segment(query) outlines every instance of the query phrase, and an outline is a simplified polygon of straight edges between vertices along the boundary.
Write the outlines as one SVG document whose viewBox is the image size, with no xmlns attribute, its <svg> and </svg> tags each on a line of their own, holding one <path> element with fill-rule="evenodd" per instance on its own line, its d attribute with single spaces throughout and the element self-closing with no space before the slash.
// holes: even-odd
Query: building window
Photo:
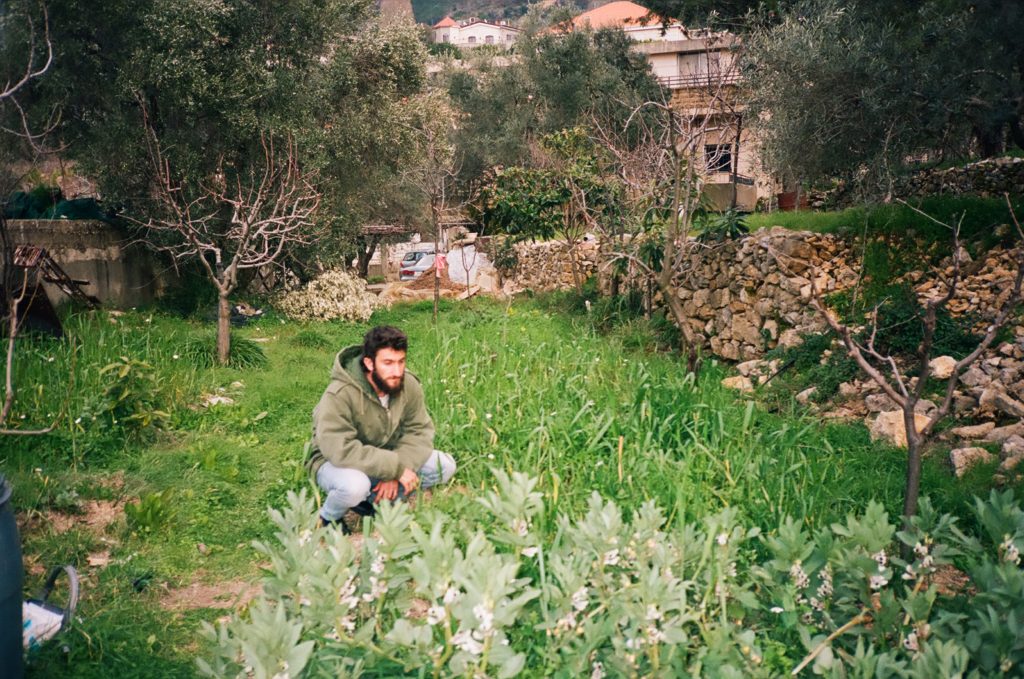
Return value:
<svg viewBox="0 0 1024 679">
<path fill-rule="evenodd" d="M 505 37 L 506 41 L 512 41 L 513 39 L 513 35 L 511 34 L 507 34 Z"/>
<path fill-rule="evenodd" d="M 476 42 L 476 36 L 469 36 L 468 39 L 468 43 L 471 44 L 475 44 Z"/>
<path fill-rule="evenodd" d="M 732 145 L 728 144 L 710 144 L 705 146 L 705 158 L 708 172 L 732 172 L 733 154 Z"/>
<path fill-rule="evenodd" d="M 485 43 L 489 44 L 493 44 L 494 42 L 494 36 L 492 35 L 487 35 L 485 38 Z"/>
<path fill-rule="evenodd" d="M 448 34 L 444 34 L 442 37 L 443 42 L 447 43 L 450 42 L 450 35 Z"/>
</svg>

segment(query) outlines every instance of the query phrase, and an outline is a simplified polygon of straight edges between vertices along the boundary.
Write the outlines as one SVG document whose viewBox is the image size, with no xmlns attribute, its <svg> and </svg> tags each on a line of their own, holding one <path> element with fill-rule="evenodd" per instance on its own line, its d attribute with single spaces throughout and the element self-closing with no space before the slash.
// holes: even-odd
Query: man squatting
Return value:
<svg viewBox="0 0 1024 679">
<path fill-rule="evenodd" d="M 348 533 L 342 518 L 350 509 L 361 515 L 374 514 L 373 501 L 402 499 L 419 487 L 425 488 L 449 482 L 457 469 L 452 455 L 433 449 L 434 427 L 426 408 L 421 383 L 411 372 L 406 372 L 407 337 L 398 328 L 377 325 L 365 335 L 363 344 L 344 348 L 335 358 L 330 382 L 313 412 L 313 434 L 308 465 L 318 485 L 327 494 L 319 513 L 323 524 L 338 524 Z"/>
</svg>

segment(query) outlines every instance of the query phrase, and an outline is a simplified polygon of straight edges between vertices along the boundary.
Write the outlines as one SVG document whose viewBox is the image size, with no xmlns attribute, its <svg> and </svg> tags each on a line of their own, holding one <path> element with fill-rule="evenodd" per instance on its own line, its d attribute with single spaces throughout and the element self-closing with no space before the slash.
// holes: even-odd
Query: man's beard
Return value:
<svg viewBox="0 0 1024 679">
<path fill-rule="evenodd" d="M 374 384 L 378 390 L 384 392 L 386 395 L 391 396 L 396 395 L 402 391 L 404 384 L 404 375 L 399 379 L 397 385 L 393 386 L 387 383 L 383 377 L 379 373 L 375 367 L 372 374 Z"/>
</svg>

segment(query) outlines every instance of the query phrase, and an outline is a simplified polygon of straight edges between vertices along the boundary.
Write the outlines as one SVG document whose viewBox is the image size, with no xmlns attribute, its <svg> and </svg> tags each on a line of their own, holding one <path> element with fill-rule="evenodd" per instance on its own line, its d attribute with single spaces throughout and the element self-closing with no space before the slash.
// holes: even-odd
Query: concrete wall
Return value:
<svg viewBox="0 0 1024 679">
<path fill-rule="evenodd" d="M 45 248 L 71 278 L 90 282 L 82 287 L 86 294 L 97 297 L 104 305 L 123 308 L 135 306 L 153 301 L 166 288 L 166 279 L 160 276 L 162 268 L 153 253 L 138 245 L 131 245 L 125 235 L 109 224 L 96 221 L 58 220 L 13 220 L 8 222 L 8 228 L 14 245 L 29 244 Z M 54 285 L 46 284 L 47 294 L 55 307 L 68 299 Z"/>
</svg>

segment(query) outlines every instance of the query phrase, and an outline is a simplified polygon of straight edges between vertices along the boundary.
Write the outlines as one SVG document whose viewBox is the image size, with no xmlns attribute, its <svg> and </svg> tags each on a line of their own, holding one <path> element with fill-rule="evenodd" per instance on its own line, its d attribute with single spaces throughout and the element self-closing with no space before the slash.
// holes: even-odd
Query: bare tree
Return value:
<svg viewBox="0 0 1024 679">
<path fill-rule="evenodd" d="M 300 168 L 296 146 L 290 137 L 278 146 L 268 134 L 260 134 L 260 150 L 244 169 L 231 169 L 223 162 L 215 174 L 193 187 L 178 178 L 161 148 L 159 139 L 143 108 L 147 142 L 155 184 L 153 188 L 159 215 L 144 220 L 134 219 L 148 230 L 148 243 L 170 255 L 175 265 L 186 260 L 197 260 L 218 293 L 217 353 L 220 364 L 228 363 L 230 351 L 230 297 L 237 288 L 241 271 L 263 267 L 275 263 L 289 245 L 308 244 L 321 196 L 314 183 L 314 176 Z"/>
<path fill-rule="evenodd" d="M 950 413 L 960 378 L 991 346 L 1022 300 L 1022 283 L 1024 279 L 1024 246 L 1019 245 L 1016 251 L 1016 271 L 1010 292 L 973 350 L 957 362 L 945 383 L 943 400 L 919 429 L 917 407 L 921 399 L 929 376 L 938 314 L 954 297 L 962 280 L 963 251 L 959 237 L 959 224 L 952 226 L 939 221 L 915 208 L 907 206 L 950 230 L 952 237 L 951 274 L 936 273 L 945 291 L 942 295 L 926 300 L 921 318 L 922 339 L 914 355 L 906 362 L 889 353 L 883 353 L 876 348 L 878 328 L 878 307 L 874 312 L 866 336 L 838 318 L 825 304 L 815 282 L 815 276 L 811 275 L 811 304 L 822 316 L 855 363 L 900 409 L 907 440 L 907 460 L 903 512 L 906 522 L 917 513 L 923 448 L 934 432 L 936 425 Z M 1024 235 L 1008 196 L 1007 202 L 1012 220 L 1023 243 Z M 772 255 L 783 268 L 788 270 L 785 254 L 773 251 Z"/>
<path fill-rule="evenodd" d="M 429 220 L 434 239 L 435 265 L 434 288 L 433 321 L 437 322 L 440 292 L 440 279 L 443 253 L 442 226 L 448 221 L 451 214 L 459 211 L 463 204 L 456 199 L 455 188 L 460 168 L 456 157 L 453 136 L 457 126 L 457 113 L 445 96 L 438 93 L 427 93 L 410 100 L 408 110 L 409 120 L 402 125 L 411 134 L 414 147 L 414 155 L 404 167 L 403 177 L 425 197 L 429 211 Z"/>
<path fill-rule="evenodd" d="M 24 51 L 25 63 L 7 73 L 0 94 L 0 131 L 9 141 L 25 143 L 34 158 L 44 152 L 42 140 L 53 128 L 55 121 L 51 121 L 42 132 L 33 131 L 27 115 L 17 98 L 34 82 L 45 75 L 53 61 L 53 45 L 50 37 L 48 14 L 45 4 L 40 3 L 41 22 L 29 13 L 23 15 L 7 12 L 0 6 L 0 31 L 8 32 L 7 23 L 22 18 L 27 29 Z M 0 266 L 2 270 L 3 309 L 7 341 L 5 365 L 5 393 L 0 415 L 0 424 L 6 423 L 14 404 L 15 388 L 13 373 L 16 342 L 23 320 L 20 316 L 22 306 L 31 295 L 37 294 L 41 282 L 39 271 L 17 266 L 14 246 L 11 240 L 2 204 L 15 185 L 6 181 L 0 184 Z M 53 431 L 54 425 L 34 430 L 0 429 L 1 434 L 43 434 Z M 15 122 L 11 127 L 5 123 L 12 114 Z"/>
<path fill-rule="evenodd" d="M 708 176 L 729 161 L 732 180 L 736 182 L 735 155 L 732 145 L 741 132 L 735 86 L 738 76 L 739 58 L 732 58 L 716 70 L 683 77 L 685 86 L 676 101 L 648 101 L 636 108 L 626 123 L 626 131 L 635 126 L 632 137 L 597 128 L 598 140 L 617 158 L 619 175 L 632 195 L 634 219 L 641 227 L 637 238 L 621 239 L 613 256 L 630 261 L 660 292 L 663 303 L 681 332 L 681 352 L 687 356 L 688 368 L 693 372 L 698 366 L 698 338 L 690 325 L 678 292 L 695 265 L 711 245 L 691 236 L 695 218 L 701 210 L 702 195 Z M 653 259 L 643 256 L 640 249 L 653 238 L 660 246 L 660 254 Z M 706 50 L 709 55 L 718 43 L 718 36 L 707 37 Z M 656 233 L 644 233 L 644 225 L 657 224 Z"/>
</svg>

